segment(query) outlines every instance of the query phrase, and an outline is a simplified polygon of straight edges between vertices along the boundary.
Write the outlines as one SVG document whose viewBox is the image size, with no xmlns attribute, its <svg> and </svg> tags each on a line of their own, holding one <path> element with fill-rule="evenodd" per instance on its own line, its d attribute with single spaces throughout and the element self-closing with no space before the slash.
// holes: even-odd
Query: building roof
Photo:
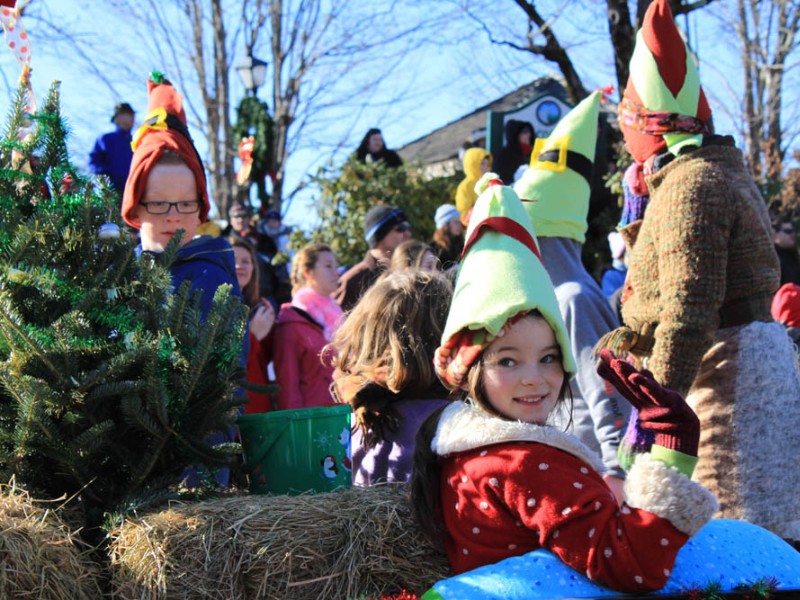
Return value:
<svg viewBox="0 0 800 600">
<path fill-rule="evenodd" d="M 507 111 L 526 104 L 538 96 L 548 94 L 566 99 L 566 90 L 558 80 L 551 77 L 543 77 L 483 106 L 464 116 L 396 150 L 405 161 L 419 161 L 427 165 L 455 160 L 460 163 L 458 156 L 461 145 L 469 138 L 473 131 L 487 127 L 487 111 Z"/>
</svg>

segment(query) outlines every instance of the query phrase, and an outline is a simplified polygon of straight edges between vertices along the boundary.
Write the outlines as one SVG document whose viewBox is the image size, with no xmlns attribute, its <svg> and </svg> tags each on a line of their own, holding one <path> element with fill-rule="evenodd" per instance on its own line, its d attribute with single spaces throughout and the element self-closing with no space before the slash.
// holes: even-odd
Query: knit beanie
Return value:
<svg viewBox="0 0 800 600">
<path fill-rule="evenodd" d="M 791 327 L 800 328 L 800 286 L 793 283 L 786 283 L 778 289 L 772 300 L 771 309 L 771 315 L 777 321 Z"/>
<path fill-rule="evenodd" d="M 373 248 L 396 226 L 409 220 L 401 209 L 384 205 L 378 205 L 370 209 L 366 214 L 364 220 L 364 236 L 370 247 Z"/>
<path fill-rule="evenodd" d="M 160 73 L 154 70 L 148 79 L 148 111 L 143 123 L 136 133 L 131 144 L 134 151 L 129 173 L 124 192 L 121 212 L 124 220 L 131 226 L 138 229 L 140 225 L 132 213 L 144 194 L 149 173 L 156 164 L 163 153 L 168 150 L 180 155 L 194 174 L 201 203 L 199 217 L 201 223 L 207 220 L 208 213 L 210 208 L 203 165 L 187 128 L 185 113 L 182 106 L 182 99 L 171 83 Z"/>
<path fill-rule="evenodd" d="M 648 190 L 643 178 L 642 167 L 641 163 L 634 162 L 625 171 L 622 184 L 623 190 L 623 210 L 618 227 L 620 229 L 638 220 L 643 219 L 645 210 L 648 204 L 650 199 Z"/>
<path fill-rule="evenodd" d="M 552 328 L 562 351 L 563 368 L 567 374 L 575 374 L 576 368 L 567 333 L 550 279 L 543 266 L 537 241 L 525 209 L 513 189 L 503 185 L 495 173 L 487 173 L 476 184 L 475 191 L 480 195 L 474 206 L 466 237 L 463 257 L 440 347 L 435 352 L 434 363 L 438 376 L 446 383 L 455 387 L 462 385 L 469 369 L 483 351 L 511 321 L 519 318 L 533 310 L 538 310 Z"/>
<path fill-rule="evenodd" d="M 630 76 L 618 109 L 620 124 L 628 150 L 637 162 L 643 163 L 651 156 L 667 149 L 676 156 L 684 145 L 700 145 L 704 134 L 713 134 L 711 111 L 700 83 L 696 65 L 676 26 L 667 0 L 654 0 L 646 11 L 641 29 L 637 32 L 636 42 L 630 65 Z"/>
<path fill-rule="evenodd" d="M 548 138 L 536 140 L 531 157 L 530 166 L 513 188 L 522 200 L 538 237 L 560 237 L 573 239 L 583 244 L 588 226 L 587 220 L 591 190 L 590 185 L 597 138 L 597 128 L 600 102 L 603 96 L 602 91 L 595 91 L 571 110 L 556 126 Z"/>
<path fill-rule="evenodd" d="M 437 208 L 434 218 L 436 228 L 440 229 L 446 226 L 452 221 L 460 219 L 460 214 L 457 209 L 453 204 L 443 204 Z"/>
</svg>

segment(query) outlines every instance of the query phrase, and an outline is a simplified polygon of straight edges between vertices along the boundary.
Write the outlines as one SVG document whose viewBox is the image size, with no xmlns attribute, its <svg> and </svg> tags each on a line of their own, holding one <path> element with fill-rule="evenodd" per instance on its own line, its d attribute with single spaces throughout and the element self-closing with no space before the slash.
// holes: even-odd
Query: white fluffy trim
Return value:
<svg viewBox="0 0 800 600">
<path fill-rule="evenodd" d="M 710 492 L 675 469 L 660 461 L 654 459 L 648 454 L 641 454 L 637 458 L 626 479 L 625 490 L 628 505 L 645 510 L 668 520 L 679 530 L 691 536 L 701 529 L 718 509 L 717 501 Z"/>
<path fill-rule="evenodd" d="M 543 426 L 517 421 L 508 421 L 491 415 L 469 402 L 454 402 L 445 407 L 430 448 L 437 454 L 443 456 L 489 445 L 520 441 L 538 442 L 564 451 L 584 461 L 602 475 L 606 469 L 599 456 L 575 437 L 549 426 Z"/>
</svg>

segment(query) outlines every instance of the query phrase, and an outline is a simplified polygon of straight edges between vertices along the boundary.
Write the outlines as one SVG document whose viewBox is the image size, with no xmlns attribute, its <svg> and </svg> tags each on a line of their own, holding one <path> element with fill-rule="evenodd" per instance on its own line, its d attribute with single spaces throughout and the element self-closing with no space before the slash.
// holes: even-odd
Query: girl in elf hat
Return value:
<svg viewBox="0 0 800 600">
<path fill-rule="evenodd" d="M 696 455 L 699 432 L 697 419 L 680 396 L 659 386 L 648 372 L 641 372 L 605 351 L 597 368 L 640 412 L 643 426 L 656 432 L 656 443 L 649 453 L 639 456 L 626 481 L 627 503 L 620 507 L 603 477 L 603 462 L 576 438 L 547 424 L 555 408 L 569 398 L 569 380 L 576 368 L 554 291 L 540 260 L 538 246 L 527 215 L 517 195 L 487 174 L 476 187 L 481 194 L 473 210 L 462 264 L 446 326 L 433 363 L 446 386 L 462 392 L 465 400 L 453 402 L 432 416 L 421 428 L 416 444 L 412 492 L 413 508 L 424 529 L 441 539 L 455 574 L 544 547 L 590 579 L 619 591 L 642 592 L 664 586 L 678 551 L 708 520 L 717 507 L 712 495 L 689 479 Z"/>
<path fill-rule="evenodd" d="M 770 221 L 764 200 L 745 167 L 743 157 L 729 136 L 713 135 L 711 115 L 692 55 L 678 32 L 667 0 L 656 0 L 647 8 L 631 60 L 630 78 L 619 106 L 619 121 L 628 151 L 642 167 L 650 201 L 642 217 L 629 259 L 627 279 L 622 294 L 622 315 L 626 328 L 609 333 L 603 345 L 650 369 L 659 383 L 682 394 L 701 420 L 700 457 L 694 477 L 719 498 L 720 517 L 747 520 L 787 538 L 800 539 L 800 474 L 796 455 L 785 450 L 795 444 L 800 423 L 800 382 L 792 346 L 781 326 L 772 321 L 770 303 L 779 285 L 779 268 L 771 238 Z"/>
</svg>

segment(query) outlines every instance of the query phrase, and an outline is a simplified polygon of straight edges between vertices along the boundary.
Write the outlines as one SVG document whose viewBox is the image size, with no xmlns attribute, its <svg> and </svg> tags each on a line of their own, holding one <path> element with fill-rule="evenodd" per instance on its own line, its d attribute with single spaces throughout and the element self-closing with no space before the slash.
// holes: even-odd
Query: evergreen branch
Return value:
<svg viewBox="0 0 800 600">
<path fill-rule="evenodd" d="M 95 454 L 108 441 L 108 437 L 114 432 L 115 426 L 113 420 L 105 420 L 85 430 L 72 439 L 69 445 L 72 452 L 84 460 Z"/>
<path fill-rule="evenodd" d="M 13 341 L 9 337 L 6 327 L 10 329 L 17 338 L 23 341 L 28 348 L 50 371 L 61 387 L 65 387 L 66 383 L 63 378 L 60 372 L 50 361 L 44 349 L 40 347 L 38 343 L 23 330 L 21 318 L 12 307 L 5 296 L 0 299 L 0 327 L 6 336 L 6 341 L 13 347 Z"/>
</svg>

